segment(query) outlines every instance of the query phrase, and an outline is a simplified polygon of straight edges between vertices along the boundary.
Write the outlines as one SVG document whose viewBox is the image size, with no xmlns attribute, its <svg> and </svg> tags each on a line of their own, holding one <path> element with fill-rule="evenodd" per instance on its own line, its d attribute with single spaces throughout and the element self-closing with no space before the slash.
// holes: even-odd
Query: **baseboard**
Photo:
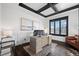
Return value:
<svg viewBox="0 0 79 59">
<path fill-rule="evenodd" d="M 25 43 L 21 44 L 20 44 L 15 47 L 21 46 L 25 46 L 30 44 L 30 42 Z"/>
<path fill-rule="evenodd" d="M 61 41 L 56 40 L 52 40 L 52 42 L 62 45 L 66 45 L 66 43 Z"/>
</svg>

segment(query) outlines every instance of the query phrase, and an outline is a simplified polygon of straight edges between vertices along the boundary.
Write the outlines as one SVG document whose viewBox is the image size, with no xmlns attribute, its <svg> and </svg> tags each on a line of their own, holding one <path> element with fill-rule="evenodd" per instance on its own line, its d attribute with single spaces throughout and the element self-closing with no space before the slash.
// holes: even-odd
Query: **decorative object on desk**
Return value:
<svg viewBox="0 0 79 59">
<path fill-rule="evenodd" d="M 21 17 L 21 30 L 24 31 L 32 31 L 33 29 L 33 21 L 23 17 Z"/>
<path fill-rule="evenodd" d="M 39 37 L 43 35 L 44 35 L 44 30 L 34 30 L 33 35 L 35 36 L 39 36 Z"/>
</svg>

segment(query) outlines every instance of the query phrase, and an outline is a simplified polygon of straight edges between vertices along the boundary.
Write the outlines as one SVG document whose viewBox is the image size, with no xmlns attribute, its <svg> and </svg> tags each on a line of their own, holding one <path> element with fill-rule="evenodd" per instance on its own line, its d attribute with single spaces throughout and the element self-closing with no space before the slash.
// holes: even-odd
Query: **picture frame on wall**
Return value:
<svg viewBox="0 0 79 59">
<path fill-rule="evenodd" d="M 21 26 L 20 24 L 21 28 L 20 26 L 21 30 L 22 31 L 32 31 L 33 29 L 33 20 L 30 20 L 24 17 L 21 17 Z"/>
</svg>

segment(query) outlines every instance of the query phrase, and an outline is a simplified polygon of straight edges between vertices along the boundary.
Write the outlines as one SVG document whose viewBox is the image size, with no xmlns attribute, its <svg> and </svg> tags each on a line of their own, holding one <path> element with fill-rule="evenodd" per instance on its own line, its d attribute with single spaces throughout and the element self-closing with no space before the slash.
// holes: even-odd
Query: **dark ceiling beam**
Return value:
<svg viewBox="0 0 79 59">
<path fill-rule="evenodd" d="M 31 11 L 44 17 L 46 16 L 36 11 L 22 3 L 19 3 L 19 7 L 20 6 L 26 9 Z"/>
<path fill-rule="evenodd" d="M 58 12 L 58 9 L 54 6 L 58 3 L 49 3 L 49 6 L 56 12 Z"/>
<path fill-rule="evenodd" d="M 42 7 L 42 8 L 38 10 L 39 13 L 49 8 L 50 6 L 48 4 Z"/>
<path fill-rule="evenodd" d="M 60 13 L 61 13 L 72 10 L 78 8 L 79 8 L 79 3 L 78 5 L 65 9 L 52 14 L 51 14 L 44 17 L 48 17 L 59 14 Z"/>
<path fill-rule="evenodd" d="M 65 9 L 61 11 L 59 11 L 54 7 L 51 6 L 54 6 L 58 3 L 49 3 L 42 8 L 37 11 L 29 7 L 22 3 L 19 3 L 19 7 L 20 6 L 24 8 L 33 12 L 41 16 L 45 17 L 49 17 L 63 12 L 69 11 L 73 9 L 79 8 L 79 4 L 75 6 Z M 52 14 L 46 16 L 40 13 L 41 12 L 49 8 L 50 7 L 52 7 L 52 10 L 53 8 L 56 12 Z"/>
</svg>

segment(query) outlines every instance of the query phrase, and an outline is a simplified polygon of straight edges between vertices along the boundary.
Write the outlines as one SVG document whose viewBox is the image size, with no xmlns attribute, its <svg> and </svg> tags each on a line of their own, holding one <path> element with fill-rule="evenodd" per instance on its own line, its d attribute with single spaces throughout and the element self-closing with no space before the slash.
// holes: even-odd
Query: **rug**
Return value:
<svg viewBox="0 0 79 59">
<path fill-rule="evenodd" d="M 50 50 L 51 46 L 50 45 L 44 46 L 40 52 L 36 53 L 33 51 L 32 50 L 30 47 L 30 45 L 23 47 L 24 49 L 29 55 L 34 56 L 44 56 L 48 55 L 48 53 L 52 52 Z"/>
<path fill-rule="evenodd" d="M 67 47 L 69 48 L 66 47 L 65 49 L 65 46 L 60 45 L 56 43 L 52 43 L 51 46 L 46 48 L 37 54 L 34 53 L 30 48 L 30 46 L 25 46 L 24 48 L 26 52 L 27 52 L 32 56 L 79 56 L 79 53 L 75 50 L 71 48 Z M 50 49 L 49 50 L 49 48 L 50 48 Z M 46 52 L 46 53 L 45 54 L 45 52 Z"/>
</svg>

